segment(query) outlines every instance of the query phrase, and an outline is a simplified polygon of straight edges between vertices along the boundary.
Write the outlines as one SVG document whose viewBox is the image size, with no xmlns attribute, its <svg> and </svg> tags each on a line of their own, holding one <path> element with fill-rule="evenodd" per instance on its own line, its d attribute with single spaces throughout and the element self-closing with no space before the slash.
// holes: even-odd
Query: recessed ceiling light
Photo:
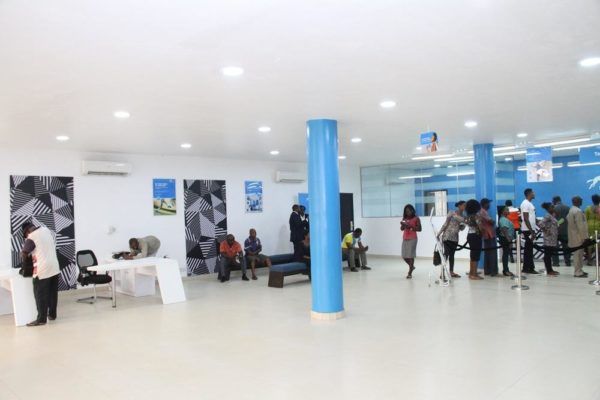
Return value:
<svg viewBox="0 0 600 400">
<path fill-rule="evenodd" d="M 262 133 L 266 133 L 271 131 L 271 128 L 268 126 L 262 126 L 258 128 L 258 131 Z"/>
<path fill-rule="evenodd" d="M 340 155 L 339 154 L 338 159 L 343 160 L 347 159 L 346 158 L 346 156 L 344 155 Z"/>
<path fill-rule="evenodd" d="M 442 166 L 439 164 L 434 164 L 434 168 L 439 168 Z"/>
<path fill-rule="evenodd" d="M 396 102 L 391 100 L 386 100 L 381 102 L 380 103 L 380 107 L 387 109 L 396 107 Z"/>
<path fill-rule="evenodd" d="M 590 67 L 599 66 L 600 64 L 600 57 L 592 57 L 581 60 L 579 63 L 580 66 L 585 67 Z"/>
<path fill-rule="evenodd" d="M 507 162 L 513 161 L 513 158 L 511 157 L 506 157 L 504 160 Z"/>
<path fill-rule="evenodd" d="M 281 153 L 277 150 L 273 150 L 269 152 L 271 153 L 269 154 L 274 155 L 278 155 Z"/>
<path fill-rule="evenodd" d="M 351 140 L 352 143 L 358 143 L 362 142 L 362 139 L 357 137 L 353 138 Z"/>
<path fill-rule="evenodd" d="M 113 115 L 114 115 L 114 117 L 122 119 L 126 119 L 130 117 L 130 113 L 126 111 L 121 110 L 119 111 L 115 111 Z"/>
<path fill-rule="evenodd" d="M 184 143 L 180 145 L 181 148 L 185 149 L 189 149 L 193 146 L 189 143 Z"/>
<path fill-rule="evenodd" d="M 240 67 L 234 66 L 228 66 L 223 68 L 222 69 L 221 71 L 224 76 L 233 77 L 235 77 L 243 75 L 244 71 L 244 69 Z"/>
<path fill-rule="evenodd" d="M 61 135 L 60 136 L 56 136 L 56 140 L 59 141 L 68 141 L 70 139 L 69 136 Z"/>
<path fill-rule="evenodd" d="M 520 132 L 522 133 L 518 133 L 516 136 L 520 138 L 524 138 L 528 136 L 528 133 L 524 132 Z"/>
<path fill-rule="evenodd" d="M 417 146 L 416 149 L 418 151 L 420 151 L 424 148 L 421 146 Z"/>
<path fill-rule="evenodd" d="M 469 121 L 467 121 L 464 123 L 465 127 L 469 128 L 473 128 L 477 126 L 479 124 L 475 121 L 471 120 Z"/>
<path fill-rule="evenodd" d="M 416 179 L 431 178 L 432 176 L 432 174 L 419 174 L 421 175 L 416 175 L 402 176 L 398 177 L 398 179 L 403 180 Z"/>
</svg>

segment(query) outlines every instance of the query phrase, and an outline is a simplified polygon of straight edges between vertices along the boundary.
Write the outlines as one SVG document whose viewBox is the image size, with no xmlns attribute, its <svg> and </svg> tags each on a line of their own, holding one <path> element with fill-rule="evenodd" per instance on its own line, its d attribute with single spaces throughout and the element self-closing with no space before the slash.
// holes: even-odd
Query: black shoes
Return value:
<svg viewBox="0 0 600 400">
<path fill-rule="evenodd" d="M 361 269 L 364 270 L 371 270 L 371 268 L 367 266 L 362 266 Z"/>
<path fill-rule="evenodd" d="M 588 277 L 588 273 L 585 272 L 581 275 L 574 275 L 575 278 L 586 278 Z"/>
<path fill-rule="evenodd" d="M 350 268 L 350 271 L 353 272 L 357 272 L 359 271 L 355 268 Z"/>
<path fill-rule="evenodd" d="M 27 324 L 26 326 L 30 327 L 41 326 L 46 324 L 46 322 L 39 321 L 35 320 L 37 321 L 33 321 Z"/>
<path fill-rule="evenodd" d="M 535 270 L 522 270 L 522 273 L 532 274 L 536 275 L 534 274 L 539 274 L 539 272 Z"/>
<path fill-rule="evenodd" d="M 51 322 L 52 321 L 56 320 L 57 317 L 55 316 L 48 316 L 48 318 Z"/>
<path fill-rule="evenodd" d="M 249 279 L 245 274 L 242 276 L 242 280 L 245 281 L 249 281 Z"/>
</svg>

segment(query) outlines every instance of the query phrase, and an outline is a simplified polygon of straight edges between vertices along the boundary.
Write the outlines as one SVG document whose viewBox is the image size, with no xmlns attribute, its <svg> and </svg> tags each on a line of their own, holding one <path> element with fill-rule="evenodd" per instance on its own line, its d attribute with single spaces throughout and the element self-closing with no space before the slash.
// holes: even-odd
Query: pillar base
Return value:
<svg viewBox="0 0 600 400">
<path fill-rule="evenodd" d="M 345 317 L 345 313 L 344 311 L 329 313 L 324 313 L 313 311 L 311 311 L 311 319 L 316 320 L 336 320 L 341 319 Z"/>
</svg>

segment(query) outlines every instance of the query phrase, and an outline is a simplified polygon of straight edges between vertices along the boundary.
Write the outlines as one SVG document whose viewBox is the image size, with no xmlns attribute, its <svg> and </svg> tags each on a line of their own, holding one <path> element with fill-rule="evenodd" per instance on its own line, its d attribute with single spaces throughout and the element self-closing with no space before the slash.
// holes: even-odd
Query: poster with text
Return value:
<svg viewBox="0 0 600 400">
<path fill-rule="evenodd" d="M 553 182 L 552 155 L 552 147 L 540 147 L 538 148 L 528 148 L 526 154 L 527 178 L 527 182 Z"/>
<path fill-rule="evenodd" d="M 155 216 L 170 215 L 176 215 L 176 179 L 153 179 L 153 207 Z"/>
<path fill-rule="evenodd" d="M 263 194 L 262 181 L 245 181 L 245 192 L 246 212 L 250 213 L 261 212 L 263 211 Z"/>
</svg>

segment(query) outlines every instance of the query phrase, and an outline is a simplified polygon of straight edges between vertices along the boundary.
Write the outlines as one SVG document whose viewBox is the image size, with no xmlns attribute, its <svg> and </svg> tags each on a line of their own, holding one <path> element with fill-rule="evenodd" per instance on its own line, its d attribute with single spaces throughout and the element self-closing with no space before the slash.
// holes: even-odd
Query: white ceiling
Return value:
<svg viewBox="0 0 600 400">
<path fill-rule="evenodd" d="M 88 151 L 202 155 L 272 160 L 269 150 L 280 150 L 279 160 L 302 161 L 305 157 L 305 120 L 323 117 L 339 120 L 340 151 L 348 156 L 347 162 L 363 165 L 397 161 L 414 151 L 420 131 L 437 130 L 443 151 L 489 141 L 499 144 L 513 143 L 517 132 L 528 131 L 531 141 L 600 131 L 600 67 L 587 69 L 578 66 L 579 59 L 600 55 L 600 3 L 596 0 L 369 0 L 271 0 L 102 0 L 1 0 L 0 5 L 0 145 L 75 149 Z M 247 72 L 240 78 L 224 78 L 219 71 L 225 65 L 241 65 Z M 379 101 L 392 98 L 399 105 L 390 111 L 379 108 Z M 116 120 L 111 113 L 121 109 L 131 112 L 130 120 Z M 480 126 L 471 130 L 462 126 L 467 119 L 476 119 Z M 260 124 L 273 127 L 268 135 L 256 132 Z M 56 135 L 70 135 L 70 142 L 57 143 Z M 194 148 L 183 151 L 178 145 L 189 141 Z M 361 144 L 349 143 L 354 135 L 364 138 Z"/>
</svg>

